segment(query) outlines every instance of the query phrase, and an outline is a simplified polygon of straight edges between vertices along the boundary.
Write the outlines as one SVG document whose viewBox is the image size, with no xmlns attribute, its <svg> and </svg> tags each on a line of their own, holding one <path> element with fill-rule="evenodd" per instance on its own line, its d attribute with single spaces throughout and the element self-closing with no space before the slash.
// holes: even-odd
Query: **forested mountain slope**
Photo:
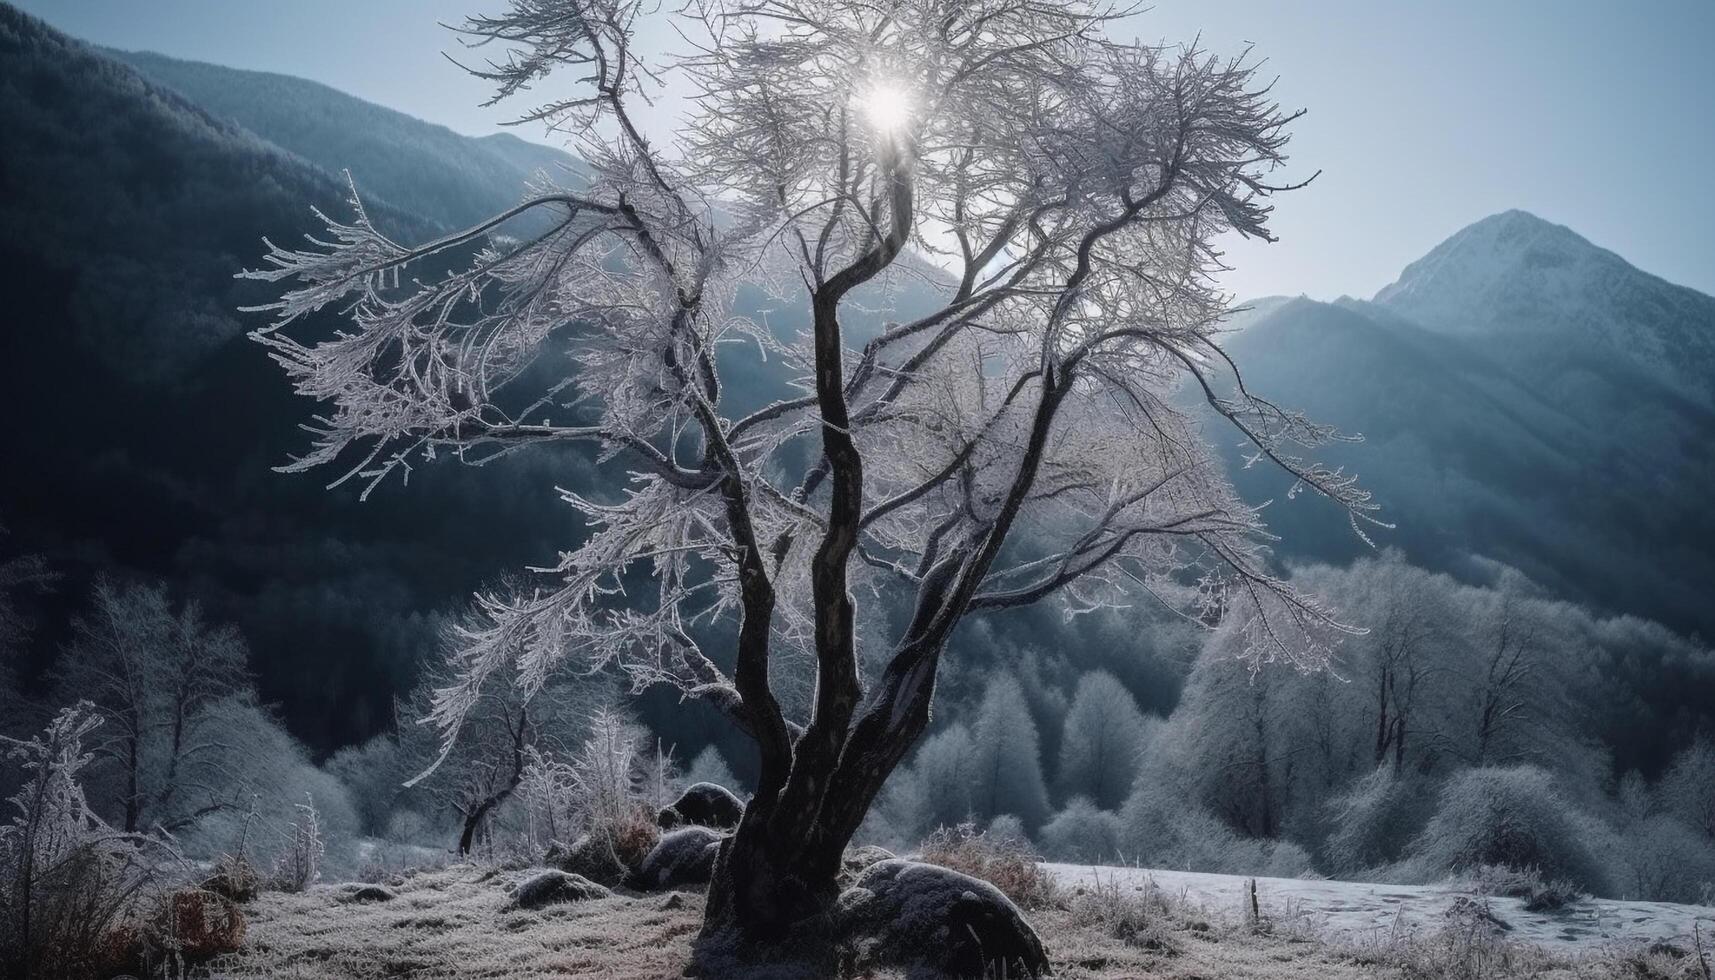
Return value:
<svg viewBox="0 0 1715 980">
<path fill-rule="evenodd" d="M 258 260 L 263 234 L 285 242 L 316 228 L 311 205 L 340 214 L 347 191 L 338 177 L 216 116 L 126 65 L 0 4 L 0 289 L 8 310 L 0 340 L 0 378 L 18 411 L 0 471 L 0 519 L 12 532 L 7 549 L 43 554 L 64 577 L 56 601 L 69 607 L 83 598 L 86 578 L 104 569 L 167 581 L 176 594 L 201 598 L 214 618 L 236 623 L 252 641 L 264 697 L 282 701 L 293 728 L 324 748 L 368 733 L 390 721 L 392 692 L 408 683 L 433 631 L 424 615 L 443 609 L 488 577 L 544 557 L 575 528 L 551 492 L 555 480 L 576 480 L 577 458 L 520 460 L 479 471 L 448 466 L 384 506 L 358 506 L 352 493 L 325 493 L 321 480 L 285 477 L 269 470 L 299 450 L 310 406 L 293 396 L 279 371 L 243 333 L 258 324 L 237 307 L 267 300 L 266 290 L 232 276 Z M 375 201 L 369 212 L 378 225 L 406 241 L 431 237 L 441 224 Z M 38 665 L 51 656 L 65 618 L 50 608 L 33 657 Z M 436 158 L 400 154 L 419 173 L 440 165 Z M 337 318 L 324 315 L 316 329 L 334 329 Z"/>
</svg>

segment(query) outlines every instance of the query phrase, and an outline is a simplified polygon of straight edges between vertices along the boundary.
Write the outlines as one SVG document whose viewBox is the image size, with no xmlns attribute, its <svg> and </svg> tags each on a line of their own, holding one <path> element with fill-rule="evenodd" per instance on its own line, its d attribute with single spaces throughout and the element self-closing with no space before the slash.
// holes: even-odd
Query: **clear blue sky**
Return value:
<svg viewBox="0 0 1715 980">
<path fill-rule="evenodd" d="M 1275 227 L 1282 241 L 1272 246 L 1233 245 L 1228 288 L 1245 297 L 1276 293 L 1368 296 L 1437 242 L 1479 217 L 1517 206 L 1566 225 L 1657 275 L 1715 294 L 1715 191 L 1708 186 L 1715 159 L 1715 0 L 1437 0 L 1161 0 L 1128 26 L 1139 38 L 1182 40 L 1201 33 L 1206 47 L 1228 53 L 1251 41 L 1280 80 L 1275 91 L 1287 105 L 1309 108 L 1292 147 L 1295 172 L 1324 171 L 1312 188 L 1279 199 Z M 22 6 L 68 32 L 101 44 L 307 77 L 471 135 L 495 131 L 507 113 L 478 107 L 488 90 L 441 57 L 459 45 L 438 23 L 500 6 L 499 0 L 148 0 L 24 0 Z"/>
</svg>

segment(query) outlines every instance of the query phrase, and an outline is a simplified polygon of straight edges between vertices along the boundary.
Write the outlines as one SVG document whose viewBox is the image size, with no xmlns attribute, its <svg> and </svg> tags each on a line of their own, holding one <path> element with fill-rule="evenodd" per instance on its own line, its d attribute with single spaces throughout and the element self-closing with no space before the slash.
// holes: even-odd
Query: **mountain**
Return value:
<svg viewBox="0 0 1715 980">
<path fill-rule="evenodd" d="M 409 681 L 435 634 L 432 615 L 523 560 L 545 560 L 579 528 L 551 491 L 555 481 L 591 481 L 590 463 L 574 453 L 508 460 L 494 470 L 440 466 L 425 485 L 368 506 L 324 489 L 329 473 L 294 479 L 269 470 L 303 447 L 300 425 L 313 411 L 244 333 L 261 322 L 237 308 L 269 299 L 268 286 L 232 277 L 259 259 L 263 234 L 285 242 L 316 229 L 310 206 L 338 213 L 347 192 L 340 178 L 101 52 L 0 3 L 0 269 L 6 316 L 0 334 L 0 382 L 15 410 L 0 471 L 0 520 L 11 532 L 7 550 L 43 554 L 65 578 L 30 660 L 38 667 L 50 659 L 92 576 L 104 573 L 167 581 L 177 595 L 199 599 L 212 619 L 236 623 L 250 640 L 263 696 L 280 703 L 293 729 L 324 750 L 363 736 L 390 722 L 393 693 Z M 436 235 L 450 207 L 433 220 L 377 200 L 369 213 L 387 232 L 410 242 Z M 400 153 L 403 167 L 415 173 L 457 173 L 460 165 L 419 148 Z M 333 332 L 339 316 L 322 313 L 302 325 L 308 334 Z"/>
<path fill-rule="evenodd" d="M 1227 342 L 1250 387 L 1277 402 L 1364 437 L 1363 443 L 1338 447 L 1326 455 L 1358 472 L 1399 528 L 1377 534 L 1422 565 L 1458 571 L 1478 555 L 1515 565 L 1561 594 L 1602 608 L 1657 618 L 1679 629 L 1715 636 L 1715 609 L 1707 601 L 1715 576 L 1715 519 L 1704 505 L 1701 489 L 1715 481 L 1715 417 L 1705 393 L 1715 375 L 1715 300 L 1643 273 L 1566 229 L 1516 210 L 1479 221 L 1434 249 L 1370 302 L 1294 300 L 1255 319 Z M 1366 549 L 1334 513 L 1303 497 L 1276 503 L 1268 513 L 1287 557 L 1344 560 Z M 1261 468 L 1234 471 L 1251 500 L 1282 496 L 1279 479 Z"/>
<path fill-rule="evenodd" d="M 1656 385 L 1705 409 L 1715 406 L 1715 299 L 1647 274 L 1569 229 L 1515 209 L 1486 218 L 1462 230 L 1405 269 L 1398 281 L 1378 292 L 1375 302 L 1432 330 L 1478 342 L 1556 400 L 1585 397 L 1592 376 L 1602 383 L 1622 382 L 1628 387 Z"/>
<path fill-rule="evenodd" d="M 178 92 L 213 115 L 232 122 L 334 175 L 349 171 L 365 201 L 379 201 L 434 223 L 440 231 L 468 227 L 517 203 L 540 171 L 563 183 L 581 184 L 585 170 L 580 160 L 560 150 L 528 142 L 506 133 L 472 138 L 305 79 L 176 59 L 148 52 L 107 51 L 109 55 L 136 68 L 146 76 Z"/>
</svg>

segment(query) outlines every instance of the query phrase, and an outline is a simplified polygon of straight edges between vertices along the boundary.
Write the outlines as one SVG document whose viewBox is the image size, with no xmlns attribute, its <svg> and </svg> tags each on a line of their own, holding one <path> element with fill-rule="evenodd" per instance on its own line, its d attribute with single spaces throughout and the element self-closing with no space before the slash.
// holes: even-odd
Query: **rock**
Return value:
<svg viewBox="0 0 1715 980">
<path fill-rule="evenodd" d="M 1041 940 L 1016 906 L 993 885 L 947 868 L 893 858 L 869 866 L 839 898 L 836 915 L 845 940 L 864 948 L 880 962 L 933 970 L 954 977 L 1041 977 L 1052 972 Z"/>
<path fill-rule="evenodd" d="M 734 793 L 714 783 L 700 782 L 687 788 L 676 801 L 658 814 L 657 824 L 665 830 L 685 824 L 726 829 L 736 827 L 742 816 L 744 804 Z"/>
<path fill-rule="evenodd" d="M 658 890 L 693 884 L 709 883 L 722 836 L 704 826 L 688 826 L 666 833 L 626 880 L 628 884 L 641 890 Z"/>
<path fill-rule="evenodd" d="M 684 894 L 676 891 L 668 894 L 664 900 L 656 907 L 661 911 L 672 911 L 682 909 L 685 904 L 685 899 Z"/>
<path fill-rule="evenodd" d="M 547 870 L 528 877 L 513 886 L 509 906 L 514 908 L 537 909 L 552 904 L 575 902 L 610 897 L 612 893 L 608 889 L 581 876 L 556 870 Z"/>
<path fill-rule="evenodd" d="M 547 866 L 572 874 L 579 875 L 597 883 L 611 887 L 623 881 L 629 869 L 604 835 L 583 834 L 570 844 L 552 842 L 543 861 Z"/>
<path fill-rule="evenodd" d="M 894 859 L 896 855 L 882 847 L 871 845 L 866 845 L 850 849 L 843 854 L 840 878 L 841 885 L 848 887 L 868 868 L 882 861 Z"/>
<path fill-rule="evenodd" d="M 349 889 L 342 897 L 342 901 L 359 903 L 391 901 L 397 897 L 391 889 L 377 884 L 366 884 Z"/>
</svg>

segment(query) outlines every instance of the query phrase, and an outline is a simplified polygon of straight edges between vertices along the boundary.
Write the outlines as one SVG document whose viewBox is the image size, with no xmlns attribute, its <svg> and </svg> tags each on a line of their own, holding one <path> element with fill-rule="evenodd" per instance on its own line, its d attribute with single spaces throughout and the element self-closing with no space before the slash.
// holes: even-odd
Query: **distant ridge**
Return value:
<svg viewBox="0 0 1715 980">
<path fill-rule="evenodd" d="M 432 221 L 443 231 L 470 226 L 517 203 L 540 172 L 561 183 L 582 184 L 588 171 L 576 157 L 551 147 L 530 143 L 506 133 L 474 138 L 366 101 L 316 82 L 292 76 L 176 59 L 153 53 L 111 50 L 106 52 L 187 97 L 213 114 L 231 121 L 336 176 L 348 169 L 365 200 L 381 201 Z"/>
</svg>

